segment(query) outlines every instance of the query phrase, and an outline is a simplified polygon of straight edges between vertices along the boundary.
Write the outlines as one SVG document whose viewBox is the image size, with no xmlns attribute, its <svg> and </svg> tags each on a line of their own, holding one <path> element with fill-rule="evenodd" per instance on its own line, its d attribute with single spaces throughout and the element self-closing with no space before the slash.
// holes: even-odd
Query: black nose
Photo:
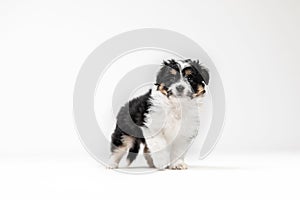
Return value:
<svg viewBox="0 0 300 200">
<path fill-rule="evenodd" d="M 180 85 L 178 86 L 176 86 L 176 90 L 179 92 L 181 92 L 186 88 L 184 86 Z"/>
</svg>

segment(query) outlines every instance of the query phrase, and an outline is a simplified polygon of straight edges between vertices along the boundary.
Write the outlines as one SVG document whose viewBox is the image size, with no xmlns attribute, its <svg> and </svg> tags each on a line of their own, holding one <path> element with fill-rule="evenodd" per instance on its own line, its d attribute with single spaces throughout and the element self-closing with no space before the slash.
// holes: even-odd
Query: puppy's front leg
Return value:
<svg viewBox="0 0 300 200">
<path fill-rule="evenodd" d="M 171 159 L 170 169 L 175 169 L 180 170 L 189 168 L 188 167 L 188 165 L 184 162 L 184 158 L 187 151 L 190 145 L 190 141 L 187 141 L 187 138 L 182 137 L 178 136 L 174 141 L 172 145 L 171 151 L 170 155 Z"/>
<path fill-rule="evenodd" d="M 164 138 L 163 134 L 159 134 L 153 137 L 147 138 L 146 142 L 151 154 L 151 156 L 153 160 L 154 166 L 159 169 L 164 169 L 169 165 L 170 161 L 170 153 L 169 148 L 166 141 L 165 136 Z"/>
</svg>

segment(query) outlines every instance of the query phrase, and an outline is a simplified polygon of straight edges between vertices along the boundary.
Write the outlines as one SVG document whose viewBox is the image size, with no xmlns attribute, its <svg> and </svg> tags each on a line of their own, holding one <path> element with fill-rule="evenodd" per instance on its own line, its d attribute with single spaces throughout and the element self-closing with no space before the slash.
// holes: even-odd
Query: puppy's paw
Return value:
<svg viewBox="0 0 300 200">
<path fill-rule="evenodd" d="M 116 163 L 111 163 L 105 168 L 110 169 L 117 169 L 118 168 L 118 164 Z"/>
<path fill-rule="evenodd" d="M 182 161 L 177 161 L 173 164 L 171 164 L 169 168 L 173 170 L 184 170 L 188 169 L 188 165 Z"/>
</svg>

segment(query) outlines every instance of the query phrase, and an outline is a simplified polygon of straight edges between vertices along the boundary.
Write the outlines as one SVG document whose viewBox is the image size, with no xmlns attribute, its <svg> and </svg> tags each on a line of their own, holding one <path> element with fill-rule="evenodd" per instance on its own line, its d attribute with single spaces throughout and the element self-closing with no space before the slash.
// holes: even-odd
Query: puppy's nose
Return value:
<svg viewBox="0 0 300 200">
<path fill-rule="evenodd" d="M 178 86 L 176 86 L 176 90 L 179 92 L 181 92 L 186 88 L 184 86 L 180 85 Z"/>
</svg>

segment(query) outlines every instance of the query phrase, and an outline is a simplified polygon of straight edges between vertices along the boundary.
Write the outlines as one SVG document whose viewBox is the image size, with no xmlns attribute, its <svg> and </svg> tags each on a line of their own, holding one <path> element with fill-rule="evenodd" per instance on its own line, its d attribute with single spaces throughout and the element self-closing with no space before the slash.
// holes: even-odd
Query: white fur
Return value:
<svg viewBox="0 0 300 200">
<path fill-rule="evenodd" d="M 199 107 L 200 105 L 199 98 L 192 99 L 183 95 L 183 97 L 177 97 L 176 94 L 172 95 L 168 98 L 155 88 L 152 88 L 152 99 L 151 101 L 152 105 L 150 110 L 146 117 L 146 126 L 142 128 L 144 136 L 152 157 L 155 166 L 160 169 L 164 169 L 168 166 L 173 169 L 185 169 L 188 167 L 184 162 L 184 158 L 185 154 L 193 140 L 197 135 L 200 122 L 199 119 Z M 179 83 L 185 86 L 184 94 L 191 90 L 188 84 L 183 81 L 178 82 L 171 87 L 176 87 Z"/>
</svg>

